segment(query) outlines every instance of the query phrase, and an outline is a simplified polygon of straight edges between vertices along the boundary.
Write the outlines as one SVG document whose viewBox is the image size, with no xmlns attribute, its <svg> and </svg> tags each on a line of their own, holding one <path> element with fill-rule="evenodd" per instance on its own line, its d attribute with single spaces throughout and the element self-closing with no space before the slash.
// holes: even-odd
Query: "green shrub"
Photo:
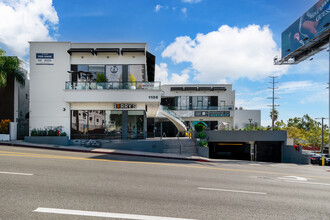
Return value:
<svg viewBox="0 0 330 220">
<path fill-rule="evenodd" d="M 204 139 L 206 138 L 206 134 L 203 132 L 199 132 L 197 136 L 197 138 Z"/>
<path fill-rule="evenodd" d="M 205 130 L 205 126 L 202 124 L 196 124 L 194 127 L 197 132 L 201 132 Z"/>
<path fill-rule="evenodd" d="M 1 120 L 0 123 L 0 134 L 9 134 L 9 128 L 10 120 L 8 119 L 4 119 L 6 120 Z"/>
<path fill-rule="evenodd" d="M 105 74 L 101 73 L 97 73 L 97 77 L 96 82 L 99 83 L 107 82 L 107 78 L 106 78 Z"/>
<path fill-rule="evenodd" d="M 67 136 L 66 132 L 60 132 L 59 136 Z"/>
<path fill-rule="evenodd" d="M 203 140 L 199 142 L 199 146 L 204 147 L 208 146 L 208 142 L 204 140 Z"/>
</svg>

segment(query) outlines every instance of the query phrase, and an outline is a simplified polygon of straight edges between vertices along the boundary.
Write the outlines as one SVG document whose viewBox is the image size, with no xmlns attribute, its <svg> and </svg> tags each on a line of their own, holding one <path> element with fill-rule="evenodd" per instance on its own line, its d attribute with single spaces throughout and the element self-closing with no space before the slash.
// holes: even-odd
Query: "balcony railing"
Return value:
<svg viewBox="0 0 330 220">
<path fill-rule="evenodd" d="M 74 82 L 69 81 L 65 82 L 65 90 L 116 90 L 129 89 L 136 90 L 160 90 L 161 83 L 159 82 L 133 82 L 135 83 L 129 82 L 107 82 L 103 83 L 91 82 Z"/>
<path fill-rule="evenodd" d="M 167 107 L 169 110 L 178 111 L 196 110 L 206 110 L 223 111 L 227 111 L 234 110 L 234 106 L 189 106 L 185 107 L 179 106 L 181 107 L 175 106 L 167 106 Z"/>
</svg>

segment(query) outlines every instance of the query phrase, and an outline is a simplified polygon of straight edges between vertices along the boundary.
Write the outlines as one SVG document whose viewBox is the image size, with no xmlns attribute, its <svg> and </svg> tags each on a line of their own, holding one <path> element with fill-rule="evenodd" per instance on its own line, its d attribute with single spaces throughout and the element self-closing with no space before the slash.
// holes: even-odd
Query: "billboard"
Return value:
<svg viewBox="0 0 330 220">
<path fill-rule="evenodd" d="M 310 42 L 312 42 L 312 40 L 328 30 L 330 26 L 329 24 L 330 20 L 330 14 L 329 16 L 330 11 L 329 4 L 330 0 L 320 0 L 282 33 L 282 59 L 286 57 L 301 47 Z"/>
</svg>

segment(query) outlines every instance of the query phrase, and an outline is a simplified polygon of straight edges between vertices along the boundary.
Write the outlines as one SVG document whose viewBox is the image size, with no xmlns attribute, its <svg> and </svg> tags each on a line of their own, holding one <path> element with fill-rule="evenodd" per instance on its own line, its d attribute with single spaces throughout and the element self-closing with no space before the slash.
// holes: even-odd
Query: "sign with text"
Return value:
<svg viewBox="0 0 330 220">
<path fill-rule="evenodd" d="M 230 111 L 209 111 L 209 117 L 230 117 Z"/>
<path fill-rule="evenodd" d="M 114 104 L 114 108 L 117 109 L 136 109 L 137 107 L 137 105 L 135 104 Z"/>
<path fill-rule="evenodd" d="M 36 65 L 53 65 L 54 63 L 54 53 L 36 53 Z"/>
</svg>

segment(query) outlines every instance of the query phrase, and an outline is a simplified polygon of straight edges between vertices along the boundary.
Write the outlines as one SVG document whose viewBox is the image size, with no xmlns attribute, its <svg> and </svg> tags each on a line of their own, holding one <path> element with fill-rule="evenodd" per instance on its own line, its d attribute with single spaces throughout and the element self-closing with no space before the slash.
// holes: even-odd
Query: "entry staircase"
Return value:
<svg viewBox="0 0 330 220">
<path fill-rule="evenodd" d="M 158 112 L 162 114 L 167 118 L 175 125 L 178 130 L 179 133 L 181 133 L 185 134 L 187 132 L 187 128 L 183 119 L 179 116 L 173 111 L 171 110 L 166 106 L 160 105 L 158 111 Z"/>
<path fill-rule="evenodd" d="M 198 156 L 197 148 L 196 148 L 194 140 L 187 138 L 164 138 L 163 141 L 164 145 L 163 149 L 163 153 L 175 154 L 179 154 L 189 156 Z"/>
</svg>

